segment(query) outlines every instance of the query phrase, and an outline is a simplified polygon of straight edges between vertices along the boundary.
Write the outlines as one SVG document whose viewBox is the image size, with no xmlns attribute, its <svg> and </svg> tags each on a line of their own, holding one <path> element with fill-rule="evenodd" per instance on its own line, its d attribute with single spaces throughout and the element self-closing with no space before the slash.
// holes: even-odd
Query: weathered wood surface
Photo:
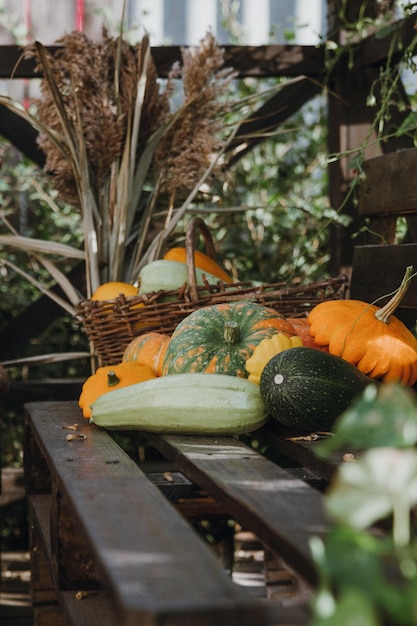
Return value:
<svg viewBox="0 0 417 626">
<path fill-rule="evenodd" d="M 24 485 L 23 470 L 20 468 L 6 468 L 2 467 L 0 471 L 0 509 L 7 506 L 24 499 L 25 495 Z"/>
<path fill-rule="evenodd" d="M 365 179 L 361 185 L 358 203 L 358 213 L 362 216 L 398 216 L 417 212 L 417 148 L 412 148 L 405 150 L 400 150 L 365 161 L 364 166 Z"/>
<path fill-rule="evenodd" d="M 290 566 L 311 583 L 317 583 L 316 572 L 312 562 L 309 540 L 313 535 L 323 535 L 328 527 L 323 510 L 320 494 L 306 483 L 257 453 L 234 438 L 225 438 L 222 442 L 217 438 L 169 436 L 156 436 L 151 442 L 182 471 L 223 505 L 225 509 L 244 527 L 250 528 L 262 541 L 279 554 Z"/>
<path fill-rule="evenodd" d="M 76 572 L 90 571 L 89 560 L 93 562 L 98 578 L 95 585 L 86 579 L 85 589 L 99 600 L 104 591 L 120 626 L 136 624 L 139 619 L 142 626 L 169 626 L 255 625 L 308 624 L 309 618 L 308 605 L 299 597 L 285 605 L 253 597 L 229 578 L 219 560 L 184 518 L 184 509 L 174 507 L 165 496 L 115 442 L 109 434 L 84 420 L 76 402 L 39 402 L 27 404 L 26 470 L 30 505 L 41 542 L 61 602 L 65 591 L 67 624 L 77 624 L 77 611 L 83 605 L 73 601 L 73 592 L 82 588 L 82 580 L 71 580 L 71 558 Z M 319 491 L 233 437 L 208 438 L 200 437 L 149 435 L 149 444 L 160 450 L 174 472 L 179 472 L 204 492 L 216 505 L 211 512 L 236 520 L 288 564 L 291 571 L 309 586 L 318 582 L 307 542 L 312 535 L 322 535 L 327 527 Z M 87 439 L 67 441 L 66 435 L 74 432 L 63 428 L 77 422 Z M 201 512 L 211 514 L 203 498 Z M 194 501 L 194 515 L 198 515 L 198 501 Z"/>
<path fill-rule="evenodd" d="M 74 517 L 75 522 L 93 557 L 104 586 L 111 595 L 122 624 L 132 624 L 139 620 L 142 625 L 165 624 L 187 626 L 198 624 L 246 624 L 252 626 L 265 623 L 265 611 L 259 603 L 233 584 L 220 567 L 210 550 L 190 528 L 188 524 L 106 432 L 84 422 L 76 403 L 51 403 L 27 404 L 35 439 L 53 475 L 53 480 Z M 66 435 L 71 432 L 62 427 L 79 421 L 81 431 L 88 436 L 85 440 L 67 442 Z M 51 516 L 52 561 L 57 563 L 62 555 L 59 548 L 54 555 L 54 534 L 58 520 Z M 59 576 L 59 566 L 55 571 Z"/>
<path fill-rule="evenodd" d="M 222 47 L 225 52 L 225 66 L 234 68 L 238 76 L 268 77 L 275 76 L 298 76 L 303 75 L 316 77 L 322 73 L 324 65 L 324 50 L 315 46 L 281 45 L 247 46 L 239 46 L 227 45 Z M 35 60 L 23 57 L 21 47 L 14 45 L 0 45 L 0 78 L 33 78 L 39 76 L 35 71 Z M 167 77 L 174 63 L 182 60 L 181 46 L 157 46 L 151 48 L 152 56 L 156 66 L 158 74 L 162 77 Z M 58 46 L 45 46 L 53 55 Z"/>
<path fill-rule="evenodd" d="M 111 626 L 115 619 L 112 606 L 105 592 L 98 590 L 83 593 L 73 590 L 60 592 L 60 605 L 58 605 L 58 599 L 53 581 L 52 552 L 50 530 L 51 504 L 51 497 L 47 495 L 33 495 L 28 498 L 32 534 L 31 542 L 32 590 L 32 601 L 35 611 L 35 615 L 43 612 L 43 607 L 48 606 L 48 613 L 47 618 L 50 626 L 59 626 L 71 621 L 71 616 L 76 614 L 78 621 L 77 626 L 90 626 L 96 623 L 102 626 Z M 46 619 L 42 614 L 42 622 Z M 64 619 L 64 613 L 66 617 L 66 623 Z"/>
<path fill-rule="evenodd" d="M 417 244 L 405 244 L 401 245 L 389 245 L 357 246 L 354 250 L 350 295 L 353 298 L 369 302 L 379 299 L 378 306 L 382 306 L 399 286 L 404 275 L 405 268 L 411 264 L 417 270 Z M 401 303 L 401 307 L 415 309 L 417 315 L 417 283 L 415 279 L 410 282 L 410 286 Z"/>
</svg>

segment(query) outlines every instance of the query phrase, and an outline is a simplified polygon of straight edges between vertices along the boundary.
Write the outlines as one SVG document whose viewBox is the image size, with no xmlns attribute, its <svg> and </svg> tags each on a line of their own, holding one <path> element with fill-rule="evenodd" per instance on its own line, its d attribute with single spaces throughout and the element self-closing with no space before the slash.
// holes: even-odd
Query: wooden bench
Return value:
<svg viewBox="0 0 417 626">
<path fill-rule="evenodd" d="M 309 549 L 309 537 L 325 533 L 327 524 L 322 508 L 321 493 L 316 487 L 331 474 L 333 468 L 313 457 L 310 443 L 295 442 L 278 436 L 268 426 L 256 433 L 260 444 L 267 441 L 281 461 L 271 460 L 258 452 L 248 443 L 232 437 L 214 438 L 157 435 L 149 437 L 148 445 L 158 450 L 168 468 L 162 475 L 166 478 L 166 490 L 157 487 L 145 464 L 135 463 L 107 432 L 83 420 L 76 402 L 37 402 L 26 405 L 27 421 L 25 451 L 28 501 L 30 513 L 33 597 L 35 624 L 45 623 L 45 614 L 50 615 L 51 623 L 116 625 L 176 625 L 180 626 L 308 624 L 308 591 L 317 580 Z M 192 519 L 214 517 L 234 520 L 245 530 L 254 533 L 269 555 L 269 563 L 275 555 L 285 562 L 294 584 L 292 597 L 272 603 L 236 583 L 209 545 L 193 528 Z M 195 488 L 198 497 L 181 497 L 180 477 Z M 297 456 L 307 465 L 310 458 L 312 470 L 299 474 Z M 85 434 L 85 439 L 67 440 L 67 434 Z M 177 494 L 173 499 L 166 491 L 177 488 Z M 80 425 L 77 431 L 67 430 L 74 422 Z"/>
</svg>

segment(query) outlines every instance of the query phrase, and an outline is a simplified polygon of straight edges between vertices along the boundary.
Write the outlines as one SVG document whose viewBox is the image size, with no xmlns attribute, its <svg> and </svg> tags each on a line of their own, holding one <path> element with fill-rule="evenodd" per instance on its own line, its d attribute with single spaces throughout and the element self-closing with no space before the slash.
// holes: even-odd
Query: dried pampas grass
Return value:
<svg viewBox="0 0 417 626">
<path fill-rule="evenodd" d="M 228 87 L 233 76 L 232 70 L 225 69 L 223 53 L 212 34 L 208 33 L 197 48 L 182 49 L 182 66 L 174 66 L 163 86 L 158 79 L 147 35 L 135 46 L 128 45 L 121 34 L 114 39 L 103 29 L 101 41 L 93 42 L 84 34 L 74 31 L 58 41 L 59 49 L 52 57 L 39 41 L 26 49 L 26 55 L 35 57 L 41 77 L 41 96 L 36 104 L 37 112 L 33 115 L 11 99 L 0 96 L 0 102 L 28 120 L 39 130 L 39 144 L 47 156 L 45 168 L 62 198 L 72 203 L 81 212 L 84 231 L 84 255 L 86 267 L 87 298 L 101 283 L 114 280 L 134 282 L 141 267 L 158 256 L 164 243 L 196 196 L 202 184 L 212 175 L 219 176 L 221 159 L 231 135 L 227 123 Z M 174 86 L 179 83 L 183 91 L 181 104 L 172 110 Z M 34 242 L 28 242 L 28 249 L 34 249 Z"/>
</svg>

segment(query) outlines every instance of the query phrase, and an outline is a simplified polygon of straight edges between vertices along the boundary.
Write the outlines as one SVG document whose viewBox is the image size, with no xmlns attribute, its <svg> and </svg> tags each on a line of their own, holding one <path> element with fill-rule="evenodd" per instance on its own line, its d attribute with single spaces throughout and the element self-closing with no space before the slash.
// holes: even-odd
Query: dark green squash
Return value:
<svg viewBox="0 0 417 626">
<path fill-rule="evenodd" d="M 274 356 L 265 366 L 260 379 L 260 392 L 269 415 L 283 425 L 292 429 L 310 432 L 330 430 L 338 416 L 342 414 L 356 396 L 372 381 L 354 366 L 339 357 L 307 347 L 297 347 L 288 349 Z"/>
</svg>

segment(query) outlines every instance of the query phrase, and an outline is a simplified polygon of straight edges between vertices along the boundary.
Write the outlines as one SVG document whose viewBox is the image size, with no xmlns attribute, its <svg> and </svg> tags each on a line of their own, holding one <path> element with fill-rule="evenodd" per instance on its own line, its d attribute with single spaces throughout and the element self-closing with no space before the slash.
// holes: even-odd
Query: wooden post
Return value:
<svg viewBox="0 0 417 626">
<path fill-rule="evenodd" d="M 395 235 L 395 220 L 379 221 L 378 225 L 383 231 L 383 240 L 377 236 L 375 240 L 365 236 L 355 239 L 351 238 L 365 222 L 357 216 L 354 195 L 351 191 L 351 184 L 356 174 L 352 161 L 363 145 L 367 146 L 362 153 L 366 160 L 387 152 L 412 147 L 412 139 L 407 137 L 390 137 L 383 141 L 379 141 L 374 127 L 374 121 L 382 100 L 379 81 L 380 65 L 374 64 L 362 67 L 357 50 L 353 45 L 351 49 L 352 55 L 344 54 L 331 73 L 328 84 L 328 127 L 329 131 L 328 148 L 330 155 L 346 155 L 331 162 L 329 166 L 329 194 L 331 206 L 352 218 L 351 224 L 346 228 L 334 223 L 330 228 L 331 251 L 330 272 L 335 275 L 339 273 L 350 273 L 354 245 L 369 243 L 392 243 Z M 347 4 L 340 0 L 328 0 L 328 38 L 340 45 L 346 44 L 347 35 L 343 22 L 352 23 L 363 17 L 374 18 L 378 15 L 379 3 L 374 0 L 353 0 Z M 409 113 L 400 111 L 394 105 L 389 108 L 390 123 L 393 128 L 397 128 Z M 375 97 L 375 106 L 370 106 L 367 99 L 372 92 Z M 407 102 L 407 97 L 399 80 L 398 87 L 402 97 Z M 374 230 L 374 223 L 370 222 L 369 231 Z M 391 81 L 395 79 L 395 70 L 392 70 Z M 372 38 L 365 43 L 372 47 Z M 381 60 L 381 66 L 386 62 L 386 58 Z"/>
</svg>

